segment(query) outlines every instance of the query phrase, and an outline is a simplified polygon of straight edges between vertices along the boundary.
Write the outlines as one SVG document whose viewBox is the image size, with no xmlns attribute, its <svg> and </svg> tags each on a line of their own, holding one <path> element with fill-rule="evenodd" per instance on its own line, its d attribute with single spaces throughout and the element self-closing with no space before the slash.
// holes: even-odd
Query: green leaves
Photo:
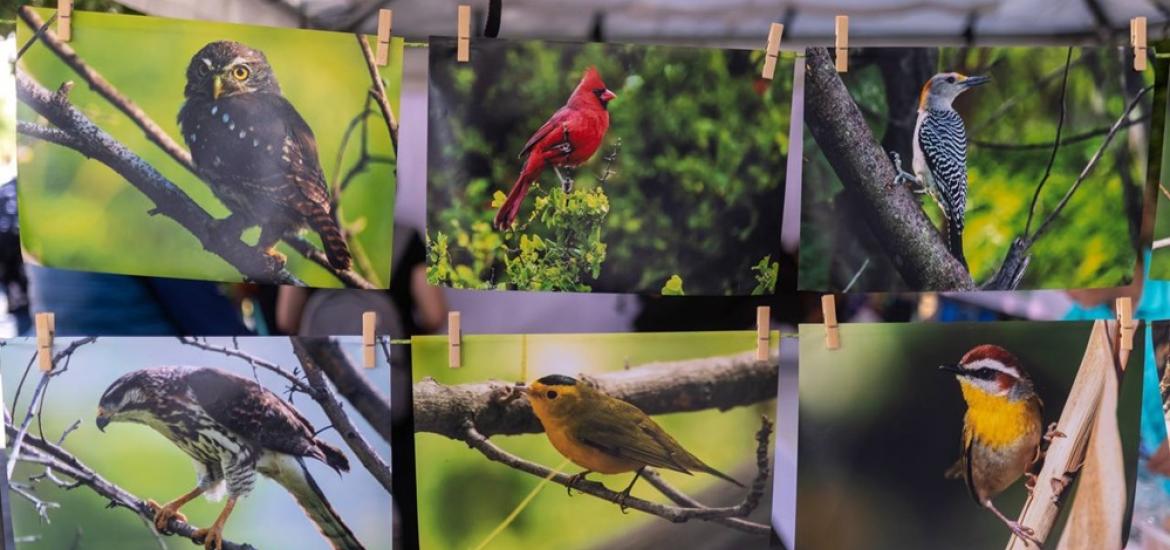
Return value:
<svg viewBox="0 0 1170 550">
<path fill-rule="evenodd" d="M 660 293 L 665 296 L 681 296 L 685 295 L 683 287 L 683 281 L 679 275 L 675 274 L 670 277 L 662 288 Z"/>
</svg>

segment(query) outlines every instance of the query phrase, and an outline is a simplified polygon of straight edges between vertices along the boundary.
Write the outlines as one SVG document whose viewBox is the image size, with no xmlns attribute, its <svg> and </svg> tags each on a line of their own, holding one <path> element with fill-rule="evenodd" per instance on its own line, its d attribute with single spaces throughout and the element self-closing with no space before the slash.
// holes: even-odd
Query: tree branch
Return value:
<svg viewBox="0 0 1170 550">
<path fill-rule="evenodd" d="M 142 519 L 152 531 L 157 533 L 153 525 L 154 511 L 145 501 L 107 480 L 62 448 L 33 435 L 27 435 L 25 441 L 25 449 L 17 458 L 23 462 L 42 465 L 73 479 L 76 483 L 62 486 L 66 489 L 84 486 L 109 502 L 108 507 L 122 507 L 132 511 Z M 172 518 L 168 524 L 167 532 L 200 544 L 195 536 L 196 528 L 190 524 L 177 518 Z M 223 550 L 256 550 L 252 545 L 224 541 Z M 11 439 L 16 433 L 16 429 L 7 421 L 4 428 Z"/>
<path fill-rule="evenodd" d="M 287 371 L 279 365 L 235 348 L 231 348 L 211 344 L 193 337 L 185 337 L 177 337 L 180 343 L 207 351 L 241 359 L 254 369 L 261 368 L 280 376 L 290 383 L 290 391 L 294 390 L 308 395 L 316 401 L 319 397 L 316 390 L 296 375 Z"/>
<path fill-rule="evenodd" d="M 973 290 L 975 285 L 970 275 L 949 252 L 938 231 L 924 213 L 918 200 L 906 186 L 893 186 L 896 174 L 889 158 L 879 145 L 841 79 L 826 48 L 809 48 L 806 55 L 806 125 L 845 188 L 866 203 L 867 221 L 904 280 L 916 290 Z"/>
<path fill-rule="evenodd" d="M 777 359 L 757 363 L 753 352 L 733 356 L 650 364 L 626 370 L 601 374 L 584 379 L 613 397 L 629 402 L 650 415 L 703 410 L 713 408 L 723 410 L 775 399 L 779 372 Z M 471 419 L 479 435 L 488 436 L 544 432 L 526 399 L 521 399 L 514 386 L 498 381 L 446 386 L 428 377 L 413 385 L 414 431 L 441 434 L 453 439 L 464 439 L 466 420 Z"/>
<path fill-rule="evenodd" d="M 375 57 L 365 37 L 360 34 L 354 34 L 360 45 L 372 83 L 372 95 L 379 107 L 388 130 L 395 152 L 398 152 L 398 124 L 387 96 L 384 84 L 379 72 Z"/>
<path fill-rule="evenodd" d="M 368 471 L 375 477 L 388 493 L 392 493 L 392 480 L 391 469 L 369 444 L 359 430 L 355 427 L 334 396 L 325 380 L 322 370 L 313 359 L 300 338 L 290 337 L 293 350 L 299 360 L 309 382 L 316 392 L 318 397 L 314 397 L 332 424 Z M 388 415 L 384 422 L 389 423 Z"/>
<path fill-rule="evenodd" d="M 757 475 L 743 501 L 732 507 L 708 507 L 696 506 L 678 507 L 659 504 L 610 490 L 599 482 L 585 480 L 574 482 L 573 476 L 557 472 L 538 464 L 509 453 L 492 443 L 476 429 L 472 421 L 468 419 L 464 422 L 462 436 L 455 438 L 463 441 L 489 459 L 543 479 L 547 478 L 554 482 L 604 500 L 666 519 L 677 524 L 692 520 L 715 521 L 732 528 L 755 535 L 766 536 L 772 532 L 769 526 L 741 520 L 735 522 L 723 521 L 732 518 L 740 518 L 749 514 L 755 509 L 767 487 L 770 474 L 768 453 L 772 422 L 764 416 L 761 427 L 757 434 Z M 659 478 L 654 487 L 667 486 Z M 679 494 L 675 489 L 669 488 L 663 492 Z M 679 500 L 696 502 L 684 495 Z M 646 472 L 653 474 L 652 470 L 647 468 Z"/>
<path fill-rule="evenodd" d="M 345 354 L 336 340 L 328 338 L 305 338 L 300 340 L 305 350 L 312 360 L 329 378 L 337 392 L 348 401 L 379 434 L 387 443 L 391 442 L 391 405 L 367 380 Z"/>
</svg>

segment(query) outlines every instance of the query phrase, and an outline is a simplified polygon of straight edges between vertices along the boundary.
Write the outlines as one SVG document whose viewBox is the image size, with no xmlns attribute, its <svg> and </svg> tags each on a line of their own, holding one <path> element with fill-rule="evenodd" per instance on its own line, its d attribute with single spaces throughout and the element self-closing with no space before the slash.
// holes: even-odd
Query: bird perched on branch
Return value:
<svg viewBox="0 0 1170 550">
<path fill-rule="evenodd" d="M 971 495 L 978 504 L 993 512 L 1017 537 L 1041 545 L 1033 536 L 1034 530 L 1006 517 L 996 508 L 992 499 L 1025 475 L 1040 456 L 1042 403 L 1034 388 L 1032 381 L 1015 356 L 1003 348 L 995 345 L 980 345 L 968 351 L 957 365 L 942 365 L 939 370 L 955 374 L 967 405 L 961 444 L 961 454 L 958 460 L 946 473 L 947 478 L 964 478 Z"/>
<path fill-rule="evenodd" d="M 988 82 L 989 76 L 967 76 L 954 72 L 935 74 L 925 83 L 920 94 L 917 120 L 913 135 L 913 174 L 906 173 L 902 168 L 899 157 L 893 153 L 899 180 L 917 184 L 916 192 L 927 192 L 935 199 L 946 221 L 948 250 L 966 268 L 962 237 L 968 189 L 967 152 L 967 138 L 964 122 L 952 105 L 953 101 L 965 91 Z"/>
<path fill-rule="evenodd" d="M 315 429 L 295 408 L 252 380 L 212 368 L 159 367 L 139 370 L 123 375 L 109 386 L 100 399 L 96 423 L 102 432 L 111 422 L 131 422 L 147 425 L 163 435 L 193 459 L 197 474 L 197 487 L 164 506 L 148 500 L 155 513 L 154 522 L 159 531 L 165 531 L 172 517 L 185 520 L 179 509 L 202 494 L 215 502 L 227 494 L 227 504 L 211 527 L 198 530 L 196 534 L 207 549 L 222 550 L 224 527 L 237 502 L 252 491 L 257 471 L 287 489 L 335 549 L 354 550 L 364 547 L 332 507 L 306 467 L 304 460 L 310 458 L 324 462 L 339 473 L 349 471 L 349 460 L 339 449 L 317 438 Z"/>
<path fill-rule="evenodd" d="M 508 193 L 506 200 L 497 213 L 494 222 L 495 227 L 502 230 L 511 227 L 518 216 L 524 199 L 532 183 L 536 181 L 547 167 L 551 167 L 555 170 L 565 192 L 571 191 L 572 181 L 561 174 L 560 168 L 574 168 L 590 159 L 602 143 L 609 126 L 608 103 L 617 96 L 606 87 L 595 67 L 588 67 L 565 105 L 555 112 L 530 138 L 521 151 L 519 157 L 526 158 L 520 175 Z"/>
<path fill-rule="evenodd" d="M 285 236 L 308 227 L 320 235 L 329 264 L 336 269 L 348 269 L 351 264 L 350 252 L 331 207 L 328 190 L 319 161 L 315 138 L 310 127 L 282 93 L 273 70 L 263 53 L 236 42 L 218 41 L 205 45 L 191 60 L 186 73 L 185 101 L 178 115 L 178 122 L 199 174 L 232 214 L 217 224 L 224 237 L 237 238 L 244 228 L 259 225 L 262 229 L 256 246 L 283 264 L 286 259 L 273 248 Z"/>
<path fill-rule="evenodd" d="M 708 465 L 684 448 L 645 413 L 633 405 L 605 394 L 588 384 L 564 375 L 551 375 L 538 379 L 522 389 L 553 446 L 563 455 L 586 470 L 574 476 L 569 488 L 590 473 L 612 474 L 635 472 L 634 478 L 622 492 L 622 506 L 646 466 L 663 468 L 690 475 L 696 471 L 705 472 L 741 487 L 741 483 Z"/>
</svg>

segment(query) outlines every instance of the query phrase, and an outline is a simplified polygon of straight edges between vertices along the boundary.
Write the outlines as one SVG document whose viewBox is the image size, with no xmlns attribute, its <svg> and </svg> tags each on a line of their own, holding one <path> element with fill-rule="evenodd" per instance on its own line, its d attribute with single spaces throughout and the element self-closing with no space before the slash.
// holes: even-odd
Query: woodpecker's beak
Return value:
<svg viewBox="0 0 1170 550">
<path fill-rule="evenodd" d="M 213 99 L 217 99 L 222 94 L 223 90 L 223 80 L 220 75 L 216 75 L 213 79 Z"/>
<path fill-rule="evenodd" d="M 942 365 L 937 368 L 941 371 L 949 373 L 956 375 L 964 375 L 963 370 L 959 366 L 955 365 Z"/>
<path fill-rule="evenodd" d="M 103 409 L 99 407 L 96 420 L 96 424 L 99 431 L 104 432 L 105 427 L 109 424 L 110 420 L 109 417 Z"/>
<path fill-rule="evenodd" d="M 978 86 L 986 83 L 991 80 L 991 76 L 980 75 L 975 76 L 971 76 L 962 81 L 963 86 L 966 88 L 970 88 Z"/>
</svg>

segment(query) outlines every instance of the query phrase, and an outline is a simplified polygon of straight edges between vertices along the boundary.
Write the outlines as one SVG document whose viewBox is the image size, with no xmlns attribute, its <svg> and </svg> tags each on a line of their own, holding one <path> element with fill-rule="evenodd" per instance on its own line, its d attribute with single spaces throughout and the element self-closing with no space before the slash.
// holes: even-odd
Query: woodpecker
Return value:
<svg viewBox="0 0 1170 550">
<path fill-rule="evenodd" d="M 893 154 L 899 181 L 907 181 L 919 184 L 916 192 L 927 192 L 934 198 L 946 220 L 949 252 L 966 268 L 967 264 L 964 255 L 962 237 L 967 195 L 967 171 L 966 158 L 967 140 L 964 122 L 951 105 L 955 98 L 968 89 L 989 82 L 989 76 L 968 76 L 954 72 L 936 74 L 926 82 L 920 94 L 917 120 L 913 136 L 913 174 L 906 173 L 901 167 L 897 153 Z"/>
</svg>

